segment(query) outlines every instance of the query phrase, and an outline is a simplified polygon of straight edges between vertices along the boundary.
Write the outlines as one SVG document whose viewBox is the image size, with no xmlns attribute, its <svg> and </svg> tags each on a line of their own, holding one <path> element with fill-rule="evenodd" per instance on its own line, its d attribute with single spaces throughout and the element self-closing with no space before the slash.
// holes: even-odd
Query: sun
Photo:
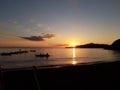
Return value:
<svg viewBox="0 0 120 90">
<path fill-rule="evenodd" d="M 76 47 L 76 44 L 72 44 L 72 47 Z"/>
<path fill-rule="evenodd" d="M 73 41 L 69 43 L 69 46 L 71 47 L 75 47 L 79 44 L 77 42 Z"/>
</svg>

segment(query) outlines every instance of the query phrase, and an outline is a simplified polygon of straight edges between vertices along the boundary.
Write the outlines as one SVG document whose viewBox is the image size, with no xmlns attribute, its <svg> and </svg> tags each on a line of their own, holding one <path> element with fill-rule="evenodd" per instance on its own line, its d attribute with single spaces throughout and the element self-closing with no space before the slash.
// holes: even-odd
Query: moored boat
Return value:
<svg viewBox="0 0 120 90">
<path fill-rule="evenodd" d="M 45 54 L 37 54 L 34 56 L 39 57 L 47 57 L 47 59 L 50 55 L 47 53 Z"/>
</svg>

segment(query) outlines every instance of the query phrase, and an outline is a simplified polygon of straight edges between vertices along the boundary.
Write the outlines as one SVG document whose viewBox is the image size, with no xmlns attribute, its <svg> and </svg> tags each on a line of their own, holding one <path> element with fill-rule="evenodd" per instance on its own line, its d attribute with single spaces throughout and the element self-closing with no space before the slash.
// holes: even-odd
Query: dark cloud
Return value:
<svg viewBox="0 0 120 90">
<path fill-rule="evenodd" d="M 45 37 L 47 39 L 53 38 L 51 37 L 55 37 L 55 35 L 53 34 L 46 34 L 39 36 L 35 36 L 25 37 L 21 37 L 21 38 L 33 41 L 45 41 Z"/>
<path fill-rule="evenodd" d="M 28 37 L 21 37 L 21 38 L 33 41 L 45 41 L 43 40 L 45 39 L 40 36 L 32 36 Z"/>
<path fill-rule="evenodd" d="M 48 39 L 56 36 L 53 34 L 46 34 L 41 37 L 45 38 L 49 38 Z"/>
</svg>

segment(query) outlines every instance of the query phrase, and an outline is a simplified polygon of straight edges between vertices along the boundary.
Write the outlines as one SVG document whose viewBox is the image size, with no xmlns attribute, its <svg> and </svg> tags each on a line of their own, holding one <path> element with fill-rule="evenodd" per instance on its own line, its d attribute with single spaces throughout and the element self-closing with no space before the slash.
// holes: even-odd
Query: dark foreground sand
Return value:
<svg viewBox="0 0 120 90">
<path fill-rule="evenodd" d="M 89 65 L 84 65 L 68 66 L 58 67 L 43 69 L 39 69 L 38 67 L 38 72 L 36 72 L 38 75 L 38 79 L 37 79 L 39 84 L 40 90 L 112 90 L 120 90 L 120 62 L 111 62 L 109 63 L 104 63 Z M 39 90 L 36 82 L 35 75 L 32 68 L 30 69 L 23 69 L 3 71 L 3 78 L 4 90 Z"/>
</svg>

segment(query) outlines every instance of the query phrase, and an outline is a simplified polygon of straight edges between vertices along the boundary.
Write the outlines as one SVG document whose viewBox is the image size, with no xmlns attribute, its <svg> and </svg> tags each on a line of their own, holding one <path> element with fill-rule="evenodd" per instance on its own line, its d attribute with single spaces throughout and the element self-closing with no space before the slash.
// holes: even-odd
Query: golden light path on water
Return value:
<svg viewBox="0 0 120 90">
<path fill-rule="evenodd" d="M 76 55 L 74 46 L 72 52 L 73 58 L 72 63 L 73 65 L 77 64 L 76 60 L 75 59 Z"/>
</svg>

